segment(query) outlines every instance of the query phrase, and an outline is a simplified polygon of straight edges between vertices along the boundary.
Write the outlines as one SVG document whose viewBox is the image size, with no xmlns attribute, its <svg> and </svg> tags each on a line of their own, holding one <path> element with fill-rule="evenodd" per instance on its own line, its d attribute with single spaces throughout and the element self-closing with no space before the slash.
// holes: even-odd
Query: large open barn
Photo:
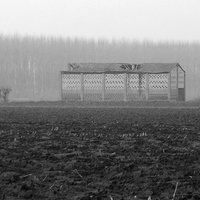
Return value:
<svg viewBox="0 0 200 200">
<path fill-rule="evenodd" d="M 185 72 L 178 63 L 148 63 L 140 64 L 118 63 L 70 63 L 68 66 L 68 71 L 62 71 L 61 74 L 61 97 L 62 101 L 138 101 L 161 100 L 168 100 L 185 101 Z"/>
</svg>

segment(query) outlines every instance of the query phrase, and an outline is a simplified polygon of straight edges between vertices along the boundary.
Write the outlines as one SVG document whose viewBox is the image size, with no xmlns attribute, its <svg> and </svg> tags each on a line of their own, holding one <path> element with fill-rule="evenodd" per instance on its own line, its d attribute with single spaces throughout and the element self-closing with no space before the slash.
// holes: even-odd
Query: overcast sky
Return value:
<svg viewBox="0 0 200 200">
<path fill-rule="evenodd" d="M 72 37 L 91 38 L 122 39 L 152 40 L 157 41 L 163 40 L 184 41 L 200 41 L 200 0 L 0 0 L 0 33 L 3 34 L 35 35 Z"/>
</svg>

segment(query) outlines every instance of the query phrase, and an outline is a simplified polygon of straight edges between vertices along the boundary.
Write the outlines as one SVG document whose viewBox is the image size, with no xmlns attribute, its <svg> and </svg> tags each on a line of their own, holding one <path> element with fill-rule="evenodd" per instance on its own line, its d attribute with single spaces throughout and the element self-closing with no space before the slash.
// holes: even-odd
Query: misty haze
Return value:
<svg viewBox="0 0 200 200">
<path fill-rule="evenodd" d="M 200 0 L 57 0 L 0 0 L 0 200 L 50 199 L 57 200 L 200 200 L 200 72 Z"/>
<path fill-rule="evenodd" d="M 0 82 L 1 86 L 10 88 L 12 90 L 9 96 L 11 101 L 43 101 L 48 100 L 52 101 L 56 100 L 60 100 L 61 96 L 60 91 L 60 71 L 64 71 L 68 70 L 68 63 L 78 62 L 89 63 L 165 63 L 178 62 L 186 72 L 186 100 L 196 100 L 200 98 L 200 92 L 199 88 L 200 82 L 200 70 L 199 66 L 200 62 L 200 44 L 197 42 L 190 43 L 184 42 L 156 42 L 146 41 L 142 42 L 136 41 L 117 40 L 110 41 L 103 39 L 97 41 L 93 40 L 82 39 L 43 37 L 34 37 L 8 36 L 0 35 L 0 61 L 1 65 Z"/>
</svg>

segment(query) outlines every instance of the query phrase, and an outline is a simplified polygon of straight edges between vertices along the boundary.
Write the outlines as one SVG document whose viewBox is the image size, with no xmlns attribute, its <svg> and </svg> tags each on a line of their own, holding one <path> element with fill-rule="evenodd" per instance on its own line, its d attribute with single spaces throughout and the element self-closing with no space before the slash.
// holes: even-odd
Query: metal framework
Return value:
<svg viewBox="0 0 200 200">
<path fill-rule="evenodd" d="M 105 71 L 101 72 L 87 71 L 61 71 L 61 99 L 64 101 L 137 101 L 160 100 L 178 100 L 185 101 L 185 72 L 178 66 L 167 72 L 140 72 L 128 70 L 129 71 Z"/>
</svg>

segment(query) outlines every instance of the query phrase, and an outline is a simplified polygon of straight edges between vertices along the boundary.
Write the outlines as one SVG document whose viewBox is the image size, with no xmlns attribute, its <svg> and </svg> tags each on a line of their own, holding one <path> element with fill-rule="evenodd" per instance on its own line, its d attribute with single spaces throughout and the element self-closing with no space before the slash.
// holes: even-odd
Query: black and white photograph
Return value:
<svg viewBox="0 0 200 200">
<path fill-rule="evenodd" d="M 200 0 L 0 0 L 0 200 L 162 200 L 200 200 L 200 61 Z"/>
</svg>

